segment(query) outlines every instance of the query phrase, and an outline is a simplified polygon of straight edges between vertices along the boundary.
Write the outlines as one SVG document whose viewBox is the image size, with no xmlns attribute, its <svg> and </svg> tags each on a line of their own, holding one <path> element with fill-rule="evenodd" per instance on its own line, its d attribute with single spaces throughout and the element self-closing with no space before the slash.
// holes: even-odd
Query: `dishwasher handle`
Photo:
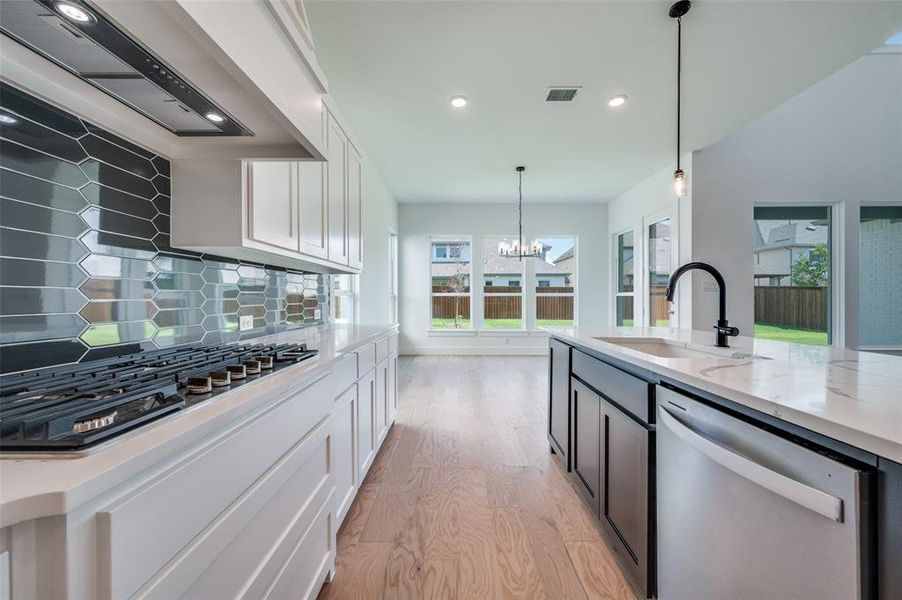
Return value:
<svg viewBox="0 0 902 600">
<path fill-rule="evenodd" d="M 664 407 L 660 406 L 659 422 L 679 438 L 718 464 L 751 482 L 814 512 L 839 523 L 843 523 L 843 500 L 769 469 L 713 441 L 684 424 Z"/>
</svg>

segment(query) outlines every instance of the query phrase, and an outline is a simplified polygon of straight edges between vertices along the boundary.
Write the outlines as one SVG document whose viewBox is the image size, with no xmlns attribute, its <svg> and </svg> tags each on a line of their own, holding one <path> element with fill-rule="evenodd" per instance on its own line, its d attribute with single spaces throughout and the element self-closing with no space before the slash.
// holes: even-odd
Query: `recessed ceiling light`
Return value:
<svg viewBox="0 0 902 600">
<path fill-rule="evenodd" d="M 626 103 L 628 96 L 624 94 L 618 94 L 610 97 L 608 101 L 608 106 L 612 108 L 617 108 L 622 106 Z"/>
<path fill-rule="evenodd" d="M 452 107 L 457 108 L 461 108 L 465 107 L 468 103 L 468 99 L 464 96 L 460 95 L 455 95 L 450 98 L 450 103 Z"/>
<path fill-rule="evenodd" d="M 0 114 L 0 123 L 10 125 L 8 124 L 13 124 L 17 123 L 17 119 L 9 115 L 5 114 Z"/>
<path fill-rule="evenodd" d="M 217 113 L 213 112 L 207 112 L 204 116 L 209 120 L 215 123 L 221 123 L 227 120 L 223 116 Z"/>
<path fill-rule="evenodd" d="M 54 9 L 63 16 L 72 21 L 80 23 L 90 23 L 96 20 L 94 16 L 87 10 L 75 4 L 68 2 L 60 1 L 53 4 Z"/>
</svg>

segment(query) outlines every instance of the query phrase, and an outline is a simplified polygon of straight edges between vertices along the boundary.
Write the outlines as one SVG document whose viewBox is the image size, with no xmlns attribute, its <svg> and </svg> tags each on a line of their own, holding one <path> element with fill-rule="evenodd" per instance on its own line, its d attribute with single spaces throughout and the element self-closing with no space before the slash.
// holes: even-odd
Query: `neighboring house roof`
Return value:
<svg viewBox="0 0 902 600">
<path fill-rule="evenodd" d="M 518 259 L 514 259 L 500 256 L 496 251 L 485 255 L 483 269 L 483 274 L 522 276 L 522 271 Z M 539 261 L 536 267 L 536 275 L 571 275 L 571 269 L 565 266 L 561 266 L 538 259 L 528 259 Z M 451 277 L 458 273 L 457 263 L 451 262 L 442 262 L 432 261 L 432 276 L 437 277 Z M 461 263 L 460 270 L 465 274 L 468 270 L 468 263 Z M 557 260 L 560 261 L 565 255 L 561 255 Z"/>
<path fill-rule="evenodd" d="M 755 251 L 760 251 L 781 248 L 804 246 L 811 246 L 825 243 L 828 233 L 826 225 L 815 224 L 804 222 L 782 224 L 771 228 L 765 233 L 760 230 L 760 226 L 756 223 Z"/>
<path fill-rule="evenodd" d="M 574 254 L 574 247 L 571 247 L 559 256 L 553 261 L 554 264 L 558 264 L 566 260 L 573 258 Z"/>
</svg>

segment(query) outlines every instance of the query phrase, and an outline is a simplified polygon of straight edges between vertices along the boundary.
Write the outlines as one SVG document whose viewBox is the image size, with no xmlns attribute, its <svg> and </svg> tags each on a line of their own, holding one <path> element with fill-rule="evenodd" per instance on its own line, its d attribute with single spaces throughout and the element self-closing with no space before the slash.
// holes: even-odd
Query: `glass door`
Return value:
<svg viewBox="0 0 902 600">
<path fill-rule="evenodd" d="M 672 313 L 670 305 L 666 300 L 666 290 L 671 273 L 675 267 L 676 249 L 674 242 L 674 229 L 672 216 L 666 213 L 649 216 L 645 219 L 646 235 L 646 292 L 645 305 L 646 325 L 654 327 L 667 327 L 676 326 L 671 322 Z"/>
</svg>

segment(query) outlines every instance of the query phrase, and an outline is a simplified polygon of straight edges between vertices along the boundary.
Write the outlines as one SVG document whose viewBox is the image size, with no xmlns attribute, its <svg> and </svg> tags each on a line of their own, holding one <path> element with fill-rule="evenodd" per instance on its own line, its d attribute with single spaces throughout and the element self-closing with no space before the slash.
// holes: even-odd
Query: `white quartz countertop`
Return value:
<svg viewBox="0 0 902 600">
<path fill-rule="evenodd" d="M 34 518 L 67 513 L 139 472 L 171 457 L 200 439 L 214 434 L 228 424 L 267 405 L 275 398 L 294 389 L 300 390 L 318 379 L 343 357 L 395 330 L 396 326 L 335 326 L 300 329 L 245 341 L 241 343 L 307 343 L 308 347 L 319 350 L 318 356 L 259 379 L 170 415 L 84 452 L 63 457 L 45 454 L 39 457 L 0 453 L 0 528 Z"/>
<path fill-rule="evenodd" d="M 552 336 L 635 365 L 886 458 L 902 464 L 902 357 L 830 347 L 820 347 L 743 337 L 730 338 L 730 349 L 716 349 L 714 332 L 659 328 L 615 328 L 591 330 L 567 328 L 545 328 Z M 599 338 L 637 339 L 662 338 L 668 344 L 681 348 L 703 351 L 697 356 L 663 357 L 629 348 Z"/>
</svg>

